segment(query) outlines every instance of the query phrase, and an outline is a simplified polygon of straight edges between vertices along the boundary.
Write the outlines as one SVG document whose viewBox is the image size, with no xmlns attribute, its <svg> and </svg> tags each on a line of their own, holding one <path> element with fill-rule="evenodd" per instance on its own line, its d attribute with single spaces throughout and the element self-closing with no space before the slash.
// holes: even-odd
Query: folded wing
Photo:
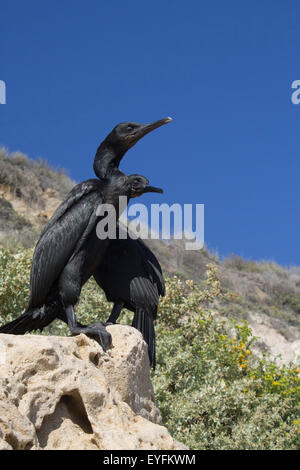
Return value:
<svg viewBox="0 0 300 470">
<path fill-rule="evenodd" d="M 95 225 L 96 221 L 95 214 L 98 204 L 102 203 L 101 188 L 101 182 L 98 180 L 88 180 L 74 187 L 71 191 L 66 199 L 58 208 L 53 215 L 44 229 L 35 249 L 32 264 L 30 286 L 31 292 L 29 306 L 28 308 L 32 308 L 42 305 L 50 291 L 59 277 L 60 273 L 76 250 L 77 246 L 81 244 L 82 237 L 86 238 Z"/>
</svg>

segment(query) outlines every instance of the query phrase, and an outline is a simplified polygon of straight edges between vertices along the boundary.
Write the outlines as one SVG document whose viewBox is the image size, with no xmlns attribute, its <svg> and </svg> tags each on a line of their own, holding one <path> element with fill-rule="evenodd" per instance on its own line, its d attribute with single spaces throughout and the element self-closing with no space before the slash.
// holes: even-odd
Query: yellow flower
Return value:
<svg viewBox="0 0 300 470">
<path fill-rule="evenodd" d="M 280 386 L 280 383 L 276 381 L 275 381 L 271 384 L 275 386 Z"/>
</svg>

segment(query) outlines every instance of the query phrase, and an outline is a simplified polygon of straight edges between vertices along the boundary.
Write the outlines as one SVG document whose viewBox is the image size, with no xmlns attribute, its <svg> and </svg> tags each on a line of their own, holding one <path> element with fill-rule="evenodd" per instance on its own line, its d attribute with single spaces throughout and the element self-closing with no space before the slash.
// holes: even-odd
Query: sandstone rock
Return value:
<svg viewBox="0 0 300 470">
<path fill-rule="evenodd" d="M 113 339 L 113 346 L 106 354 L 97 342 L 83 335 L 75 337 L 60 337 L 31 335 L 19 336 L 0 334 L 0 449 L 161 449 L 168 450 L 186 448 L 173 439 L 165 428 L 159 424 L 161 420 L 159 411 L 155 402 L 153 390 L 149 374 L 149 364 L 146 344 L 137 330 L 127 326 L 116 325 L 108 327 Z"/>
</svg>

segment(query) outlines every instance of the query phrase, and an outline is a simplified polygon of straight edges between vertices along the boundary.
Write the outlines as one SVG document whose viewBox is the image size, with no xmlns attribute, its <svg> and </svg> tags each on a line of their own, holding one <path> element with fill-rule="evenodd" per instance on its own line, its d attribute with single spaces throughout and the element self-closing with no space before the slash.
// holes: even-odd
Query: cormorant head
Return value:
<svg viewBox="0 0 300 470">
<path fill-rule="evenodd" d="M 103 179 L 110 177 L 114 169 L 118 168 L 121 160 L 127 151 L 137 143 L 144 136 L 155 129 L 172 121 L 172 118 L 168 117 L 149 124 L 140 124 L 133 122 L 126 122 L 118 124 L 110 133 L 100 145 L 97 150 L 94 161 L 94 171 L 98 178 Z"/>
<path fill-rule="evenodd" d="M 107 138 L 104 140 L 116 150 L 120 150 L 121 153 L 124 153 L 137 143 L 144 136 L 154 130 L 172 121 L 172 118 L 168 117 L 149 124 L 141 124 L 133 122 L 126 122 L 118 124 L 107 137 Z"/>
<path fill-rule="evenodd" d="M 150 192 L 163 193 L 163 189 L 155 187 L 149 185 L 149 180 L 145 177 L 137 174 L 133 174 L 129 176 L 128 175 L 128 180 L 130 188 L 130 197 L 132 198 L 140 196 L 146 192 Z"/>
</svg>

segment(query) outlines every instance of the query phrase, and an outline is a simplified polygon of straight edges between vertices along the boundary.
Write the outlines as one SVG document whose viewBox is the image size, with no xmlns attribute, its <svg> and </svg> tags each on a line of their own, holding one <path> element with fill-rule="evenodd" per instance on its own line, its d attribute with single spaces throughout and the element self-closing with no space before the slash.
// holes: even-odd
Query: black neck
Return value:
<svg viewBox="0 0 300 470">
<path fill-rule="evenodd" d="M 117 168 L 113 168 L 110 172 L 108 177 L 104 179 L 101 190 L 105 198 L 106 203 L 112 204 L 116 207 L 119 203 L 119 196 L 127 196 L 127 204 L 129 200 L 131 195 L 131 188 L 129 183 L 128 178 L 122 171 Z"/>
<path fill-rule="evenodd" d="M 98 178 L 103 179 L 109 179 L 114 172 L 114 170 L 118 168 L 121 160 L 125 153 L 125 151 L 117 151 L 108 145 L 104 141 L 98 148 L 95 156 L 93 168 L 95 173 Z"/>
</svg>

